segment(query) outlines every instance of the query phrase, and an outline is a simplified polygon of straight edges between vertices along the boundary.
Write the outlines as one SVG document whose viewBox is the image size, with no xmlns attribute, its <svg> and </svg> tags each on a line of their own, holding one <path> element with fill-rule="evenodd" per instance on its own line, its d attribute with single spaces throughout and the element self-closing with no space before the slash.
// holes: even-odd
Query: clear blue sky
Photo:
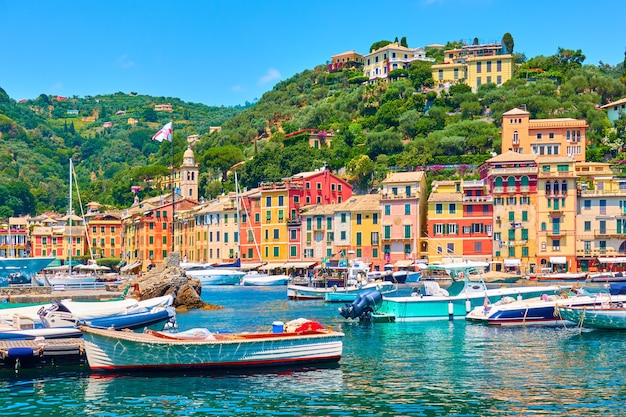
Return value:
<svg viewBox="0 0 626 417">
<path fill-rule="evenodd" d="M 554 55 L 559 47 L 582 50 L 588 64 L 604 63 L 614 65 L 623 61 L 626 44 L 623 27 L 626 5 L 624 0 L 597 2 L 576 0 L 566 1 L 551 0 L 514 2 L 507 0 L 452 0 L 374 1 L 318 0 L 312 1 L 242 0 L 128 0 L 80 1 L 64 0 L 0 0 L 2 60 L 0 64 L 0 86 L 14 99 L 35 98 L 40 94 L 80 96 L 132 91 L 153 96 L 176 97 L 189 102 L 231 106 L 258 99 L 278 82 L 330 60 L 331 55 L 351 50 L 365 54 L 374 42 L 406 37 L 410 48 L 461 39 L 470 42 L 476 37 L 482 42 L 500 41 L 504 33 L 511 32 L 515 42 L 515 52 L 525 53 L 528 58 L 538 55 Z"/>
</svg>

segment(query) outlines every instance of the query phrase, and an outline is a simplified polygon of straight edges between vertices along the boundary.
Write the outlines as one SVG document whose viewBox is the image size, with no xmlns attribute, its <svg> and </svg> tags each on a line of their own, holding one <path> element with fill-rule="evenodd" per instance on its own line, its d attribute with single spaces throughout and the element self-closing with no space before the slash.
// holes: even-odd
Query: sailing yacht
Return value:
<svg viewBox="0 0 626 417">
<path fill-rule="evenodd" d="M 72 160 L 70 158 L 69 163 L 69 205 L 67 218 L 69 235 L 68 252 L 68 263 L 66 267 L 54 274 L 44 274 L 36 277 L 39 284 L 46 286 L 74 286 L 93 285 L 97 278 L 96 272 L 78 273 L 74 273 L 72 260 L 73 252 L 73 221 L 75 217 L 73 213 L 73 186 L 77 184 Z M 84 212 L 81 219 L 84 227 Z M 88 237 L 86 242 L 90 243 Z M 78 196 L 80 202 L 80 194 Z M 81 203 L 81 211 L 82 209 L 82 201 Z"/>
</svg>

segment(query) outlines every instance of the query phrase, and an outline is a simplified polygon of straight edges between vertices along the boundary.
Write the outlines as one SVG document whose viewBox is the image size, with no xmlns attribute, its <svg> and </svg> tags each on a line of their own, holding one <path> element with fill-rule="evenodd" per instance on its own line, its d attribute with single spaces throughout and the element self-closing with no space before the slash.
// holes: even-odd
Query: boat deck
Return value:
<svg viewBox="0 0 626 417">
<path fill-rule="evenodd" d="M 18 370 L 23 367 L 35 368 L 40 367 L 53 367 L 59 365 L 78 365 L 86 363 L 86 357 L 84 347 L 84 340 L 80 338 L 69 338 L 67 339 L 31 340 L 12 340 L 0 341 L 0 368 Z"/>
</svg>

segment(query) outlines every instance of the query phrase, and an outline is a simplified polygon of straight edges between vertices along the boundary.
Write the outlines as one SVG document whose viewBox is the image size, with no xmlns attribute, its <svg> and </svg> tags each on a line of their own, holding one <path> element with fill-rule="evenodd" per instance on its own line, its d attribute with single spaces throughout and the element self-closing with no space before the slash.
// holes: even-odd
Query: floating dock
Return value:
<svg viewBox="0 0 626 417">
<path fill-rule="evenodd" d="M 5 369 L 13 369 L 17 372 L 22 368 L 32 368 L 55 367 L 59 365 L 77 365 L 86 364 L 86 357 L 84 347 L 84 340 L 80 338 L 68 338 L 69 339 L 12 340 L 0 341 L 0 368 Z"/>
</svg>

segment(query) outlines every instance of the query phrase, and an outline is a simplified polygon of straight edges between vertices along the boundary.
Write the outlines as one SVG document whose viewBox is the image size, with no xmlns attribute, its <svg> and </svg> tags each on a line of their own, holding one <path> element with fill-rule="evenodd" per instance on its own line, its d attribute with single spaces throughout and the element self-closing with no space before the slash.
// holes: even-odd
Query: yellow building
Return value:
<svg viewBox="0 0 626 417">
<path fill-rule="evenodd" d="M 439 88 L 443 88 L 451 84 L 463 83 L 471 87 L 475 93 L 480 85 L 493 83 L 499 86 L 511 79 L 513 75 L 514 65 L 513 55 L 504 53 L 501 43 L 494 44 L 466 45 L 461 48 L 444 51 L 444 63 L 432 65 L 432 76 Z"/>
<path fill-rule="evenodd" d="M 287 220 L 290 216 L 289 209 L 289 193 L 287 184 L 284 182 L 261 184 L 260 190 L 262 194 L 261 199 L 261 244 L 263 260 L 272 263 L 287 262 L 289 258 L 288 247 L 288 233 Z"/>
<path fill-rule="evenodd" d="M 589 162 L 577 164 L 576 169 L 578 184 L 578 212 L 576 217 L 577 241 L 576 252 L 579 264 L 579 269 L 584 272 L 592 272 L 621 271 L 626 269 L 626 178 L 615 175 L 614 169 L 620 169 L 607 163 L 593 163 Z"/>
<path fill-rule="evenodd" d="M 353 50 L 334 55 L 331 56 L 331 63 L 329 64 L 329 68 L 330 72 L 340 70 L 338 69 L 357 67 L 363 65 L 363 55 Z"/>
<path fill-rule="evenodd" d="M 419 60 L 424 61 L 433 62 L 434 59 L 426 57 L 425 49 L 420 47 L 416 48 L 410 48 L 402 46 L 397 42 L 394 42 L 378 49 L 368 54 L 363 57 L 364 63 L 363 73 L 371 80 L 379 78 L 387 78 L 389 72 L 398 69 L 407 69 L 413 61 Z"/>
<path fill-rule="evenodd" d="M 537 264 L 540 272 L 577 272 L 576 245 L 577 233 L 576 226 L 577 200 L 575 162 L 572 158 L 562 157 L 537 157 L 538 175 L 537 198 L 537 222 L 538 226 L 537 235 Z"/>
<path fill-rule="evenodd" d="M 589 127 L 585 120 L 579 120 L 571 118 L 537 119 L 530 119 L 530 113 L 517 107 L 502 115 L 502 152 L 511 151 L 523 154 L 532 154 L 540 156 L 554 156 L 571 157 L 577 162 L 585 162 L 586 156 L 586 132 Z"/>
<path fill-rule="evenodd" d="M 456 181 L 433 181 L 432 186 L 431 193 L 428 199 L 428 261 L 433 262 L 437 261 L 446 263 L 460 261 L 463 255 L 463 236 L 459 228 L 459 224 L 464 215 L 463 210 L 463 195 L 460 188 L 460 180 Z"/>
<path fill-rule="evenodd" d="M 121 258 L 121 214 L 116 211 L 100 212 L 101 205 L 95 202 L 91 202 L 87 204 L 88 209 L 85 215 L 85 221 L 89 235 L 90 249 L 94 258 L 102 257 L 103 258 Z"/>
<path fill-rule="evenodd" d="M 372 265 L 372 270 L 383 270 L 384 260 L 382 255 L 380 235 L 381 226 L 380 215 L 380 194 L 365 194 L 351 197 L 346 201 L 334 207 L 333 222 L 334 249 L 335 253 L 341 250 L 347 254 Z"/>
</svg>

